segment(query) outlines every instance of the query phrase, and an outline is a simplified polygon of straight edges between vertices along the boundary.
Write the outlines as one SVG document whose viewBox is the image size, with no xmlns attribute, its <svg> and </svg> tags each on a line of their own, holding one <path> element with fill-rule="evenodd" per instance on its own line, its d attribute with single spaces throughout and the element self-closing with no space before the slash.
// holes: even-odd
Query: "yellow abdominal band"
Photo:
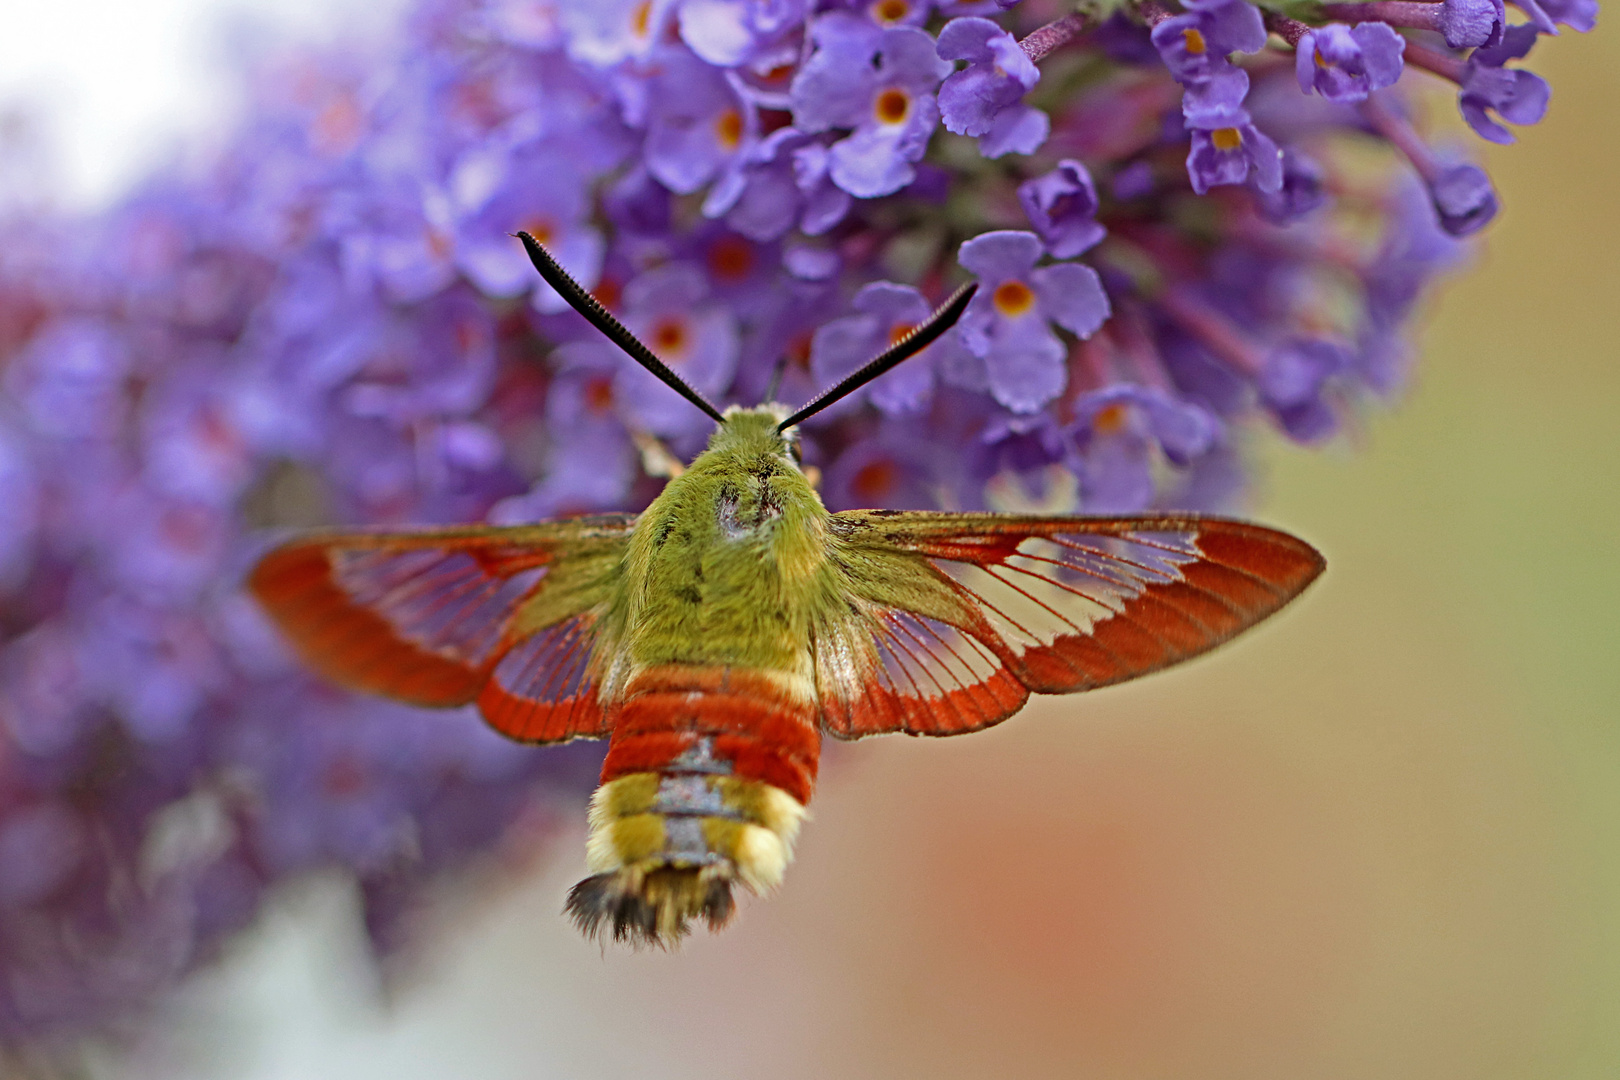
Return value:
<svg viewBox="0 0 1620 1080">
<path fill-rule="evenodd" d="M 663 775 L 649 772 L 625 775 L 600 787 L 593 797 L 589 814 L 588 864 L 593 875 L 625 870 L 645 874 L 661 870 L 698 871 L 701 878 L 736 880 L 755 893 L 777 887 L 791 858 L 793 843 L 807 810 L 784 791 L 765 783 L 721 775 Z"/>
</svg>

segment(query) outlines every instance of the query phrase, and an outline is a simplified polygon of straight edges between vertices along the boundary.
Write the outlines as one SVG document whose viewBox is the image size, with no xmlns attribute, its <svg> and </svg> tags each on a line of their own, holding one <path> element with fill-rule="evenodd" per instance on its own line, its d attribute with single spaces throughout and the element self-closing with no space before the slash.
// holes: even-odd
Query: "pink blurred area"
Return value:
<svg viewBox="0 0 1620 1080">
<path fill-rule="evenodd" d="M 583 870 L 583 820 L 535 876 L 447 900 L 439 936 L 401 990 L 380 1006 L 345 966 L 342 899 L 298 904 L 270 921 L 180 1014 L 204 1048 L 165 1075 L 344 1077 L 978 1078 L 1558 1078 L 1620 1076 L 1620 383 L 1619 36 L 1608 26 L 1538 46 L 1538 67 L 1558 89 L 1548 120 L 1487 155 L 1506 207 L 1480 264 L 1439 299 L 1410 397 L 1336 455 L 1305 455 L 1269 444 L 1269 485 L 1256 516 L 1310 538 L 1328 554 L 1329 573 L 1298 605 L 1239 643 L 1182 670 L 1082 698 L 1043 701 L 993 732 L 942 742 L 889 738 L 839 748 L 830 757 L 795 864 L 779 897 L 745 906 L 734 928 L 664 956 L 586 944 L 559 915 L 564 891 Z"/>
</svg>

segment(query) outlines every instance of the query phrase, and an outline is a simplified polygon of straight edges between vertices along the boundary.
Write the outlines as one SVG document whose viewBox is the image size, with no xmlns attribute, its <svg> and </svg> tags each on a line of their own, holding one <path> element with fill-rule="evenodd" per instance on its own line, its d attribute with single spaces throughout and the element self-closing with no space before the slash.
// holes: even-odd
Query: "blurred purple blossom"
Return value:
<svg viewBox="0 0 1620 1080">
<path fill-rule="evenodd" d="M 1121 384 L 1087 394 L 1076 400 L 1071 435 L 1075 446 L 1070 455 L 1080 482 L 1082 507 L 1092 513 L 1136 513 L 1153 507 L 1157 491 L 1153 473 L 1155 451 L 1174 464 L 1185 468 L 1215 447 L 1222 426 L 1203 406 L 1183 401 L 1165 390 L 1130 384 Z"/>
</svg>

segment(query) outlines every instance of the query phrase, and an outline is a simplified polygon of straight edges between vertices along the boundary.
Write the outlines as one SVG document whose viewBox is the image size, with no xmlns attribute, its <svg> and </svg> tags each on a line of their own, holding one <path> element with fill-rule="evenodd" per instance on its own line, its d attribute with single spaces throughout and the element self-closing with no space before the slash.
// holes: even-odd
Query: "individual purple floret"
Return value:
<svg viewBox="0 0 1620 1080">
<path fill-rule="evenodd" d="M 1557 34 L 1557 25 L 1564 25 L 1581 32 L 1590 32 L 1595 26 L 1598 9 L 1597 0 L 1519 0 L 1518 5 L 1544 33 Z"/>
<path fill-rule="evenodd" d="M 536 141 L 493 155 L 463 169 L 463 178 L 475 168 L 490 175 L 477 185 L 486 190 L 468 194 L 468 205 L 457 227 L 455 248 L 456 264 L 477 287 L 492 296 L 509 297 L 529 292 L 537 310 L 554 313 L 564 310 L 567 303 L 545 282 L 536 283 L 534 271 L 521 250 L 513 250 L 512 233 L 525 230 L 550 249 L 584 288 L 595 287 L 602 264 L 605 249 L 602 236 L 589 222 L 589 204 L 584 182 L 567 160 L 558 158 L 554 144 Z M 462 187 L 471 187 L 473 182 L 465 178 Z"/>
<path fill-rule="evenodd" d="M 1380 248 L 1361 273 L 1365 309 L 1364 326 L 1366 335 L 1387 342 L 1409 318 L 1427 283 L 1442 271 L 1456 267 L 1464 258 L 1468 246 L 1440 226 L 1428 189 L 1418 179 L 1407 179 L 1392 192 L 1390 223 Z"/>
<path fill-rule="evenodd" d="M 725 175 L 713 185 L 701 208 L 706 217 L 721 217 L 736 231 L 756 241 L 774 240 L 796 226 L 808 236 L 820 235 L 838 223 L 849 210 L 852 196 L 832 183 L 828 174 L 829 150 L 820 140 L 789 126 L 776 130 L 737 157 Z"/>
<path fill-rule="evenodd" d="M 960 335 L 970 351 L 985 361 L 990 389 L 997 401 L 1016 412 L 1033 412 L 1060 394 L 1066 385 L 1065 347 L 1049 325 L 1053 321 L 1080 337 L 1088 337 L 1107 319 L 1111 306 L 1096 272 L 1083 264 L 1061 263 L 1036 269 L 1035 265 L 1042 255 L 1042 244 L 1035 234 L 1018 231 L 985 232 L 962 245 L 958 257 L 961 265 L 978 278 L 982 285 L 960 320 Z"/>
<path fill-rule="evenodd" d="M 810 133 L 851 127 L 851 134 L 830 147 L 829 175 L 840 188 L 861 199 L 892 193 L 910 183 L 916 173 L 914 163 L 921 158 L 940 116 L 934 91 L 952 68 L 935 54 L 933 38 L 909 26 L 883 30 L 864 19 L 836 10 L 815 19 L 810 31 L 817 47 L 792 82 L 791 99 L 795 126 Z"/>
<path fill-rule="evenodd" d="M 1359 106 L 1361 114 L 1374 129 L 1405 155 L 1429 191 L 1442 228 L 1453 236 L 1464 236 L 1478 230 L 1494 218 L 1498 208 L 1496 196 L 1488 176 L 1476 166 L 1462 162 L 1446 161 L 1437 156 L 1404 119 L 1393 112 L 1378 98 L 1370 98 Z"/>
<path fill-rule="evenodd" d="M 717 398 L 734 376 L 739 349 L 736 319 L 730 310 L 709 300 L 710 285 L 700 270 L 687 263 L 673 263 L 650 270 L 628 283 L 624 289 L 622 322 L 686 382 L 705 395 Z M 661 435 L 674 435 L 707 430 L 710 422 L 646 370 L 624 358 L 617 385 L 626 416 L 635 428 Z"/>
<path fill-rule="evenodd" d="M 1322 339 L 1305 339 L 1288 343 L 1275 350 L 1267 357 L 1256 379 L 1256 387 L 1263 402 L 1290 436 L 1300 442 L 1317 442 L 1333 434 L 1338 425 L 1336 414 L 1323 395 L 1331 380 L 1350 369 L 1353 363 L 1352 353 L 1342 345 Z"/>
<path fill-rule="evenodd" d="M 1274 223 L 1283 224 L 1302 218 L 1323 206 L 1328 198 L 1324 185 L 1327 175 L 1322 166 L 1309 156 L 1293 147 L 1285 147 L 1282 152 L 1282 184 L 1278 191 L 1258 193 L 1257 204 L 1263 216 Z"/>
<path fill-rule="evenodd" d="M 1036 232 L 1041 237 L 1049 254 L 1058 259 L 1072 258 L 1084 253 L 1103 239 L 1107 231 L 1095 218 L 1099 206 L 1096 188 L 1084 165 L 1072 159 L 1063 159 L 1052 172 L 1025 182 L 1018 189 L 1019 200 Z"/>
<path fill-rule="evenodd" d="M 1245 183 L 1252 174 L 1254 186 L 1261 192 L 1275 192 L 1281 189 L 1283 181 L 1281 154 L 1276 144 L 1256 128 L 1245 109 L 1213 109 L 1188 116 L 1185 123 L 1192 133 L 1192 146 L 1187 162 L 1188 173 L 1195 193 L 1204 194 L 1213 186 Z"/>
<path fill-rule="evenodd" d="M 1371 91 L 1394 85 L 1402 73 L 1405 41 L 1396 31 L 1384 23 L 1364 22 L 1352 27 L 1335 23 L 1305 33 L 1296 47 L 1296 75 L 1302 91 L 1309 93 L 1314 90 L 1329 101 L 1350 102 L 1364 100 Z"/>
<path fill-rule="evenodd" d="M 622 503 L 636 474 L 636 455 L 624 423 L 628 412 L 619 383 L 623 366 L 622 357 L 606 342 L 583 340 L 560 347 L 554 357 L 558 375 L 549 388 L 545 405 L 545 418 L 552 445 L 544 478 L 529 495 L 497 509 L 496 518 L 506 524 L 546 517 L 604 511 Z"/>
<path fill-rule="evenodd" d="M 938 456 L 929 454 L 912 432 L 882 432 L 856 442 L 842 452 L 826 471 L 824 499 L 829 508 L 845 509 L 860 508 L 930 509 L 938 507 L 944 478 L 940 474 Z"/>
<path fill-rule="evenodd" d="M 1189 0 L 1183 5 L 1186 13 L 1161 20 L 1152 30 L 1152 41 L 1174 78 L 1185 85 L 1197 84 L 1220 76 L 1231 69 L 1228 57 L 1232 52 L 1254 53 L 1265 47 L 1267 34 L 1259 9 L 1244 0 Z"/>
<path fill-rule="evenodd" d="M 1489 177 L 1477 166 L 1464 164 L 1442 165 L 1428 182 L 1432 198 L 1443 228 L 1453 236 L 1468 236 L 1493 220 L 1498 210 L 1497 198 Z"/>
<path fill-rule="evenodd" d="M 1533 26 L 1521 25 L 1507 29 L 1499 45 L 1473 50 L 1464 69 L 1459 97 L 1460 110 L 1471 128 L 1483 138 L 1501 145 L 1517 141 L 1512 133 L 1488 114 L 1493 111 L 1509 122 L 1520 126 L 1538 123 L 1545 115 L 1550 96 L 1550 88 L 1546 81 L 1534 73 L 1505 67 L 1506 62 L 1527 56 L 1535 42 L 1538 34 Z"/>
<path fill-rule="evenodd" d="M 958 18 L 945 25 L 939 36 L 937 51 L 942 60 L 968 60 L 968 66 L 946 78 L 939 91 L 938 102 L 946 129 L 958 134 L 981 136 L 981 151 L 991 159 L 1007 152 L 1032 153 L 1045 140 L 1049 125 L 1045 114 L 1023 103 L 1023 97 L 1039 80 L 1039 71 L 1009 32 L 983 18 Z"/>
<path fill-rule="evenodd" d="M 722 73 L 682 47 L 673 47 L 660 51 L 647 93 L 649 106 L 645 157 L 650 173 L 677 194 L 691 193 L 708 182 L 726 163 L 757 136 L 756 111 L 738 95 Z"/>
<path fill-rule="evenodd" d="M 1176 466 L 1184 467 L 1206 454 L 1215 444 L 1222 426 L 1203 406 L 1184 401 L 1168 391 L 1132 384 L 1121 384 L 1080 396 L 1074 403 L 1075 420 L 1068 430 L 1074 446 L 1070 456 L 1081 485 L 1081 507 L 1088 513 L 1136 513 L 1153 507 L 1157 491 L 1154 470 L 1157 453 Z"/>
<path fill-rule="evenodd" d="M 808 136 L 790 126 L 777 130 L 735 158 L 726 172 L 710 189 L 701 207 L 705 217 L 723 217 L 731 227 L 750 239 L 765 241 L 776 239 L 794 227 L 803 198 L 794 177 L 793 152 L 810 140 Z"/>
</svg>

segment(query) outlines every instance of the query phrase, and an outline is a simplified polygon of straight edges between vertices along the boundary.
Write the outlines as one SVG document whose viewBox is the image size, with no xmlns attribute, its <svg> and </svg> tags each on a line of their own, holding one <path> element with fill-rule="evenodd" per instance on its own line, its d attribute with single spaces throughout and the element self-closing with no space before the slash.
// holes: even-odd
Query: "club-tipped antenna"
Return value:
<svg viewBox="0 0 1620 1080">
<path fill-rule="evenodd" d="M 600 330 L 611 341 L 650 372 L 700 409 L 717 423 L 723 423 L 723 417 L 716 407 L 685 382 L 564 271 L 556 261 L 529 233 L 520 231 L 516 235 L 522 241 L 533 264 L 544 280 L 578 312 Z"/>
<path fill-rule="evenodd" d="M 844 379 L 819 395 L 798 411 L 781 422 L 776 430 L 783 431 L 824 409 L 921 351 L 951 328 L 958 320 L 977 289 L 977 283 L 968 283 L 959 288 L 922 323 L 888 349 Z"/>
</svg>

